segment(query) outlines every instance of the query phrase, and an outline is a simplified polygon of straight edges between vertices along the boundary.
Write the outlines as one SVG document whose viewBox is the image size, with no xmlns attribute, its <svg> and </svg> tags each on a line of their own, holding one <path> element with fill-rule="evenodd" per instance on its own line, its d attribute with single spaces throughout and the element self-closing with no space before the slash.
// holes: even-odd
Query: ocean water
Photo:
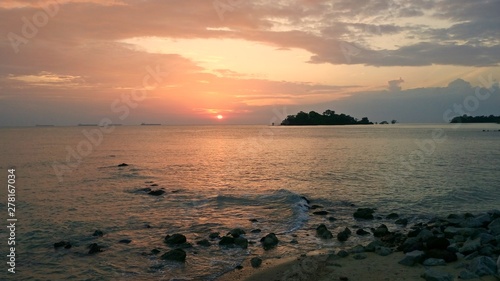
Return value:
<svg viewBox="0 0 500 281">
<path fill-rule="evenodd" d="M 385 221 L 359 222 L 353 221 L 352 214 L 358 207 L 375 207 L 380 218 L 394 211 L 413 222 L 438 215 L 491 210 L 500 207 L 500 124 L 429 125 L 396 125 L 310 127 L 248 126 L 119 126 L 111 132 L 96 133 L 99 127 L 62 127 L 0 128 L 0 169 L 6 184 L 8 168 L 16 167 L 16 275 L 8 274 L 5 262 L 0 279 L 11 280 L 213 280 L 247 259 L 256 256 L 267 258 L 288 256 L 320 249 L 336 250 L 367 242 L 369 238 L 353 237 L 345 243 L 321 240 L 315 236 L 315 228 L 322 222 L 335 233 L 347 226 L 369 227 Z M 247 249 L 218 247 L 216 240 L 207 248 L 195 244 L 196 240 L 207 238 L 210 232 L 226 233 L 236 227 L 244 229 L 249 240 L 256 242 Z M 194 246 L 187 250 L 186 264 L 163 261 L 158 257 L 170 248 L 162 242 L 165 235 L 182 232 Z M 275 249 L 265 252 L 258 241 L 270 231 L 277 234 L 281 244 Z M 326 216 L 314 216 L 303 196 L 330 213 Z M 138 190 L 147 187 L 166 190 L 163 196 L 151 196 Z M 89 256 L 87 246 L 92 243 L 103 245 L 104 252 Z M 73 248 L 55 250 L 52 244 L 62 240 L 71 241 Z M 7 232 L 1 231 L 2 255 L 7 262 Z M 7 197 L 4 188 L 0 205 L 5 220 L 7 216 Z M 106 234 L 102 237 L 93 237 L 92 233 L 98 229 Z M 122 239 L 132 239 L 130 244 L 117 243 Z M 161 250 L 159 255 L 150 254 L 152 249 Z M 249 233 L 258 227 L 262 233 Z M 121 163 L 128 163 L 128 167 L 117 167 Z M 290 243 L 295 238 L 299 243 Z"/>
</svg>

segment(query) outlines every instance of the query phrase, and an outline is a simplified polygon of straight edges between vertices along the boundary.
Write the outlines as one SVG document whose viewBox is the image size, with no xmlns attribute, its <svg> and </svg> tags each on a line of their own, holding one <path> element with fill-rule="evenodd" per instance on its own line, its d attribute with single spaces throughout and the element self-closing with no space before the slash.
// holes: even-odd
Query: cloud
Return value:
<svg viewBox="0 0 500 281">
<path fill-rule="evenodd" d="M 388 90 L 393 92 L 397 92 L 401 91 L 402 88 L 401 85 L 404 81 L 402 78 L 397 79 L 399 80 L 394 80 L 388 81 L 388 86 L 389 84 Z"/>
</svg>

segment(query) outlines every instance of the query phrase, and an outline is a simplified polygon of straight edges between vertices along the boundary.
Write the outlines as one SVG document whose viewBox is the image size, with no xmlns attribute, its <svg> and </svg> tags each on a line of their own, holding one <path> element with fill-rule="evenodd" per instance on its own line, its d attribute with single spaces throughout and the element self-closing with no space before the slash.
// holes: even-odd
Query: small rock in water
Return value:
<svg viewBox="0 0 500 281">
<path fill-rule="evenodd" d="M 320 237 L 324 239 L 329 239 L 333 238 L 333 235 L 327 228 L 323 223 L 316 228 L 316 234 Z"/>
<path fill-rule="evenodd" d="M 243 269 L 243 266 L 241 265 L 237 265 L 235 268 L 239 270 Z"/>
<path fill-rule="evenodd" d="M 253 233 L 260 233 L 261 231 L 261 229 L 254 229 L 249 232 Z"/>
<path fill-rule="evenodd" d="M 158 186 L 158 184 L 154 183 L 149 186 L 154 187 Z"/>
<path fill-rule="evenodd" d="M 239 236 L 247 233 L 242 229 L 240 228 L 236 228 L 231 230 L 229 230 L 231 231 L 227 234 L 233 236 L 235 238 L 239 237 Z"/>
<path fill-rule="evenodd" d="M 275 234 L 274 233 L 270 233 L 268 234 L 260 240 L 263 246 L 264 250 L 268 250 L 273 248 L 276 247 L 279 242 L 279 240 Z"/>
<path fill-rule="evenodd" d="M 166 192 L 163 190 L 159 189 L 157 190 L 153 190 L 147 193 L 150 195 L 155 196 L 159 196 L 164 194 Z"/>
<path fill-rule="evenodd" d="M 313 210 L 315 209 L 322 208 L 324 207 L 320 205 L 313 205 L 309 208 Z"/>
<path fill-rule="evenodd" d="M 312 213 L 315 215 L 326 215 L 330 212 L 326 211 L 322 210 L 323 211 L 318 211 Z"/>
<path fill-rule="evenodd" d="M 370 235 L 370 233 L 361 228 L 357 230 L 356 233 L 358 235 L 364 236 L 365 235 Z"/>
<path fill-rule="evenodd" d="M 103 231 L 99 230 L 95 230 L 93 234 L 91 235 L 97 237 L 102 237 L 104 235 Z"/>
<path fill-rule="evenodd" d="M 347 251 L 343 250 L 342 250 L 338 252 L 337 255 L 338 256 L 342 258 L 349 256 L 349 253 Z"/>
<path fill-rule="evenodd" d="M 124 244 L 128 244 L 132 242 L 132 240 L 130 239 L 122 239 L 117 242 Z"/>
<path fill-rule="evenodd" d="M 392 213 L 388 215 L 387 214 L 386 219 L 392 220 L 395 219 L 397 219 L 399 218 L 399 215 L 395 213 Z"/>
<path fill-rule="evenodd" d="M 389 234 L 389 232 L 388 228 L 385 224 L 381 224 L 380 226 L 375 229 L 372 229 L 372 231 L 375 237 L 382 237 L 388 234 Z"/>
<path fill-rule="evenodd" d="M 233 245 L 235 243 L 235 239 L 232 237 L 228 236 L 224 236 L 224 238 L 223 236 L 219 242 L 219 245 L 224 246 Z"/>
<path fill-rule="evenodd" d="M 338 240 L 342 242 L 346 241 L 349 237 L 351 233 L 350 229 L 346 227 L 342 232 L 338 233 L 337 238 Z"/>
<path fill-rule="evenodd" d="M 374 209 L 370 208 L 358 208 L 356 212 L 353 214 L 354 218 L 359 219 L 370 219 L 368 220 L 374 219 L 373 212 L 374 214 Z"/>
<path fill-rule="evenodd" d="M 145 188 L 141 188 L 136 191 L 138 192 L 150 192 L 151 190 L 151 188 L 147 187 Z"/>
<path fill-rule="evenodd" d="M 258 268 L 262 263 L 262 259 L 257 257 L 253 257 L 255 258 L 252 258 L 250 262 L 251 262 L 251 266 L 254 268 Z"/>
<path fill-rule="evenodd" d="M 442 237 L 435 237 L 435 236 L 428 239 L 426 245 L 428 250 L 429 249 L 440 249 L 445 250 L 450 246 L 450 242 L 446 238 Z"/>
<path fill-rule="evenodd" d="M 57 249 L 63 247 L 66 249 L 70 249 L 72 246 L 70 242 L 65 241 L 62 241 L 54 243 L 54 248 Z"/>
<path fill-rule="evenodd" d="M 241 236 L 234 238 L 234 244 L 235 244 L 241 247 L 241 248 L 246 249 L 248 248 L 248 240 L 245 238 Z"/>
<path fill-rule="evenodd" d="M 405 219 L 397 219 L 395 222 L 395 224 L 405 226 L 408 224 L 408 219 L 404 218 Z"/>
<path fill-rule="evenodd" d="M 102 252 L 102 250 L 101 245 L 100 247 L 97 243 L 93 243 L 88 246 L 89 250 L 88 254 L 92 254 Z"/>
<path fill-rule="evenodd" d="M 185 262 L 186 258 L 186 253 L 184 250 L 180 249 L 174 249 L 162 255 L 161 258 L 164 260 L 176 261 L 181 262 Z"/>
<path fill-rule="evenodd" d="M 175 234 L 171 235 L 168 235 L 164 238 L 164 242 L 170 245 L 176 245 L 185 243 L 187 240 L 185 236 L 181 234 Z"/>
<path fill-rule="evenodd" d="M 211 244 L 207 239 L 203 239 L 195 242 L 197 243 L 195 244 L 202 246 L 207 247 L 211 246 Z"/>
<path fill-rule="evenodd" d="M 248 220 L 251 222 L 258 222 L 258 220 L 254 218 Z"/>
<path fill-rule="evenodd" d="M 220 233 L 218 232 L 213 232 L 209 234 L 209 238 L 212 239 L 216 239 L 220 237 Z"/>
<path fill-rule="evenodd" d="M 122 163 L 117 166 L 119 167 L 124 167 L 129 166 L 129 165 L 125 163 Z"/>
</svg>

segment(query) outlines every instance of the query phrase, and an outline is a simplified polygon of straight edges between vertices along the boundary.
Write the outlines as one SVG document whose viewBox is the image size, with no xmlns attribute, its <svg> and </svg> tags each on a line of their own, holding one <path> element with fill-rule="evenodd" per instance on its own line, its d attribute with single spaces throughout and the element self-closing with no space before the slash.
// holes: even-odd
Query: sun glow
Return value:
<svg viewBox="0 0 500 281">
<path fill-rule="evenodd" d="M 222 120 L 224 117 L 222 115 L 218 115 L 215 117 L 219 120 Z"/>
</svg>

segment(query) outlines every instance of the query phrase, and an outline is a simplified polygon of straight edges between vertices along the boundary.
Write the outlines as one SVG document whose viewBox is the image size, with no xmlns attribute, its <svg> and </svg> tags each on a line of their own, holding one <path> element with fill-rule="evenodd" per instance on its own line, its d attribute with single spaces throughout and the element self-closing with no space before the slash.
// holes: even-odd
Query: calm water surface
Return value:
<svg viewBox="0 0 500 281">
<path fill-rule="evenodd" d="M 167 280 L 184 277 L 188 280 L 212 280 L 252 256 L 274 257 L 300 253 L 317 249 L 338 249 L 365 242 L 362 238 L 354 238 L 344 244 L 334 241 L 321 241 L 314 236 L 314 228 L 324 222 L 333 232 L 355 224 L 351 215 L 357 207 L 375 207 L 381 217 L 394 211 L 413 221 L 442 214 L 484 211 L 500 207 L 500 124 L 451 125 L 400 125 L 313 127 L 223 126 L 181 127 L 155 126 L 123 126 L 104 136 L 101 142 L 88 146 L 83 131 L 100 130 L 94 127 L 0 128 L 0 166 L 6 182 L 7 168 L 16 167 L 17 179 L 17 259 L 15 276 L 6 275 L 6 268 L 0 274 L 0 279 L 29 280 Z M 222 234 L 235 227 L 244 228 L 250 241 L 256 241 L 269 232 L 275 232 L 282 241 L 277 249 L 264 252 L 258 243 L 245 250 L 237 248 L 220 248 L 215 242 L 208 248 L 197 246 L 194 242 L 216 231 Z M 185 265 L 163 261 L 149 252 L 156 248 L 163 253 L 170 249 L 162 242 L 165 234 L 184 233 L 195 247 L 187 249 L 188 257 Z M 313 216 L 307 207 L 302 195 L 331 213 L 326 217 Z M 164 196 L 154 197 L 138 191 L 153 184 L 167 192 Z M 93 243 L 105 246 L 105 252 L 88 256 L 86 246 Z M 53 243 L 61 240 L 70 241 L 74 246 L 69 250 L 54 250 Z M 6 219 L 6 192 L 2 191 L 0 206 Z M 73 164 L 57 176 L 53 166 Z M 84 152 L 81 162 L 76 162 L 72 151 Z M 104 237 L 96 238 L 91 235 L 97 229 L 105 231 Z M 117 242 L 125 238 L 133 240 L 129 245 Z M 0 241 L 6 241 L 6 233 L 2 231 Z M 357 223 L 367 227 L 376 222 Z M 258 227 L 263 233 L 249 233 Z M 335 222 L 328 221 L 329 215 L 337 218 Z M 290 244 L 291 239 L 297 239 L 300 244 Z M 125 161 L 129 167 L 116 167 Z M 1 256 L 6 256 L 4 244 Z"/>
</svg>

